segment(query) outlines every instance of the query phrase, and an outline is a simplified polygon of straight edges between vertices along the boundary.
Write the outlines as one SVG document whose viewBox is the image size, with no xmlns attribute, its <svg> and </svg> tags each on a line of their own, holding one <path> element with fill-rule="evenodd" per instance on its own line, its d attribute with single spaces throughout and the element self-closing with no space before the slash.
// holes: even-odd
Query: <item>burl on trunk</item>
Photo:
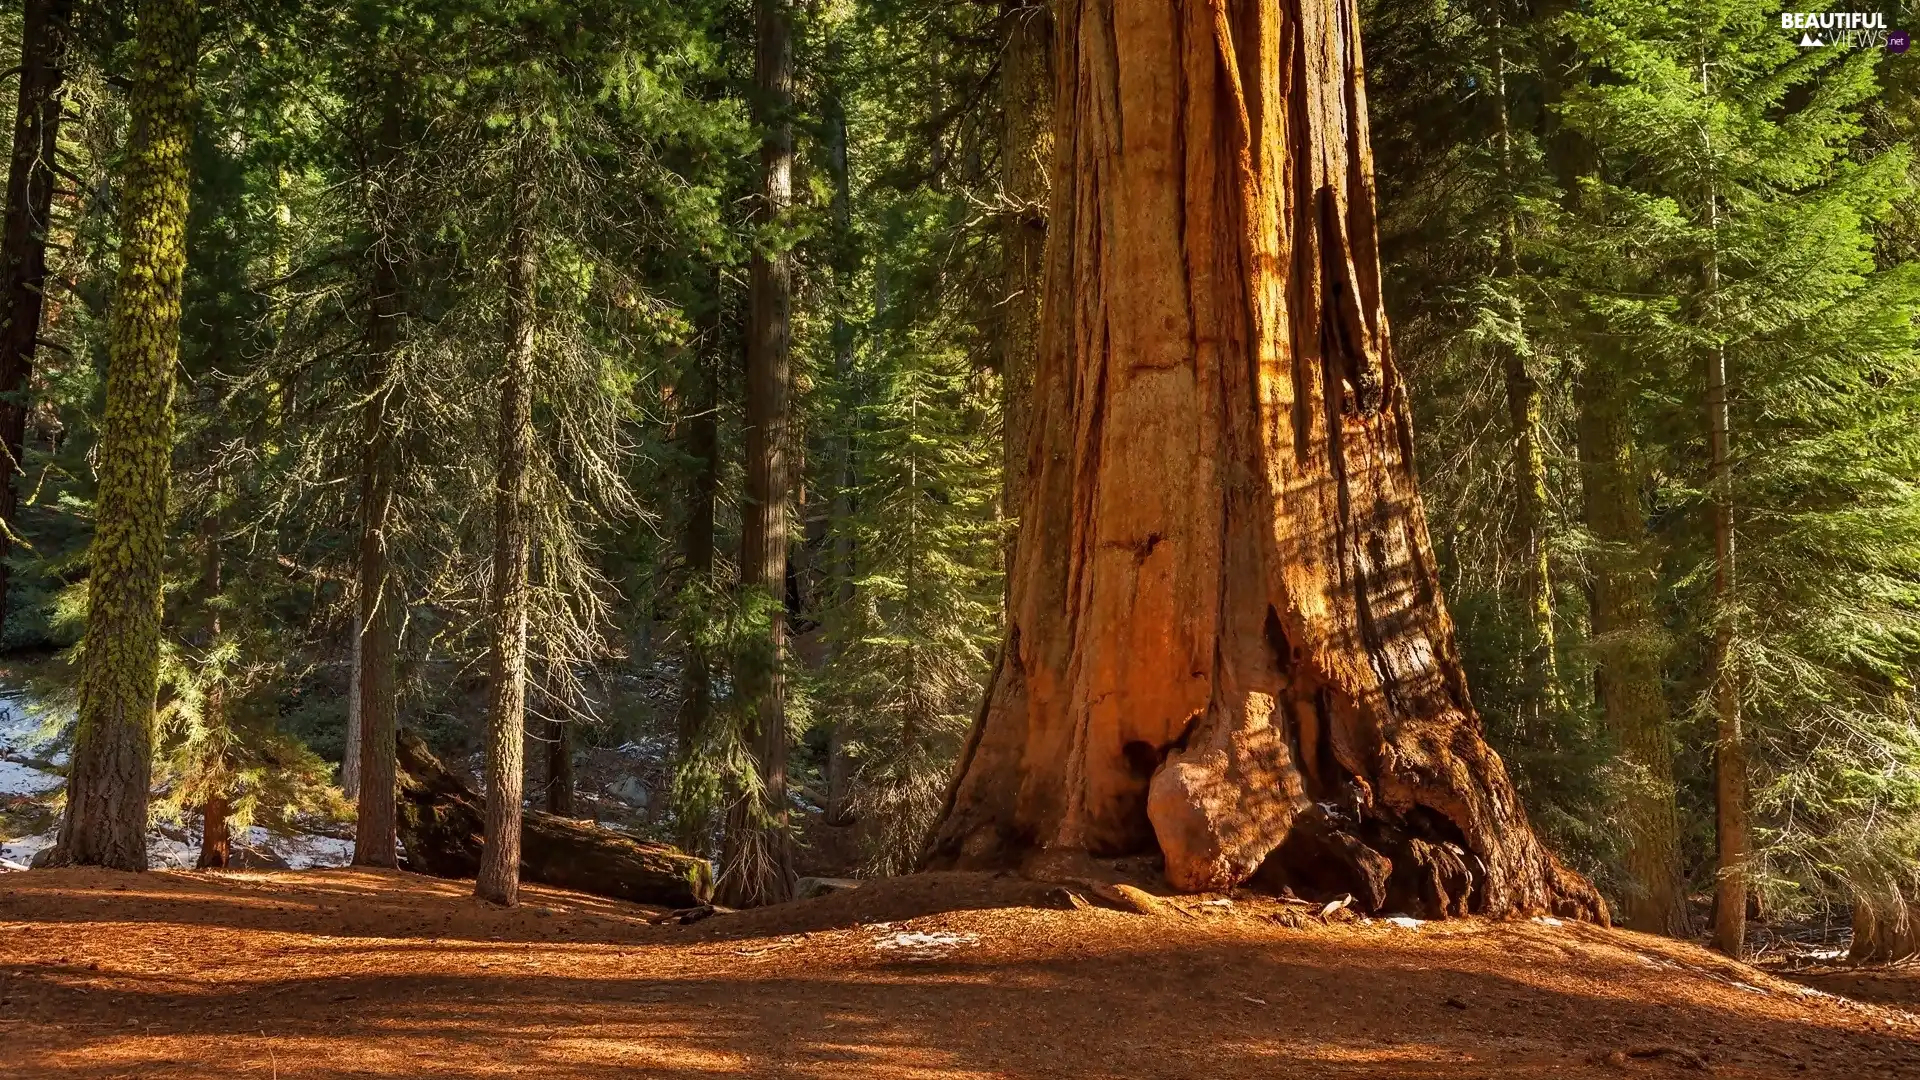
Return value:
<svg viewBox="0 0 1920 1080">
<path fill-rule="evenodd" d="M 1063 0 L 1056 40 L 1056 152 L 1027 493 L 1012 575 L 1008 640 L 925 861 L 934 867 L 1023 865 L 1042 855 L 1163 853 L 1169 883 L 1189 892 L 1230 887 L 1261 871 L 1307 890 L 1352 892 L 1361 907 L 1440 915 L 1545 911 L 1605 921 L 1605 905 L 1588 883 L 1562 868 L 1534 837 L 1501 762 L 1483 740 L 1439 589 L 1414 474 L 1406 394 L 1391 361 L 1382 302 L 1357 10 L 1349 0 L 1187 0 L 1164 4 Z"/>
</svg>

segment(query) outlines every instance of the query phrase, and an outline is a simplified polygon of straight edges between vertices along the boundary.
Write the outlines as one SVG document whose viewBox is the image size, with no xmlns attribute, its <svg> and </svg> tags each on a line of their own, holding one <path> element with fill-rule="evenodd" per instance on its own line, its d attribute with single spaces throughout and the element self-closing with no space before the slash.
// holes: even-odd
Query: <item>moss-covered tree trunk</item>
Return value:
<svg viewBox="0 0 1920 1080">
<path fill-rule="evenodd" d="M 745 466 L 740 580 L 743 593 L 765 607 L 769 638 L 759 663 L 747 665 L 738 675 L 739 689 L 754 705 L 755 715 L 750 742 L 757 772 L 756 791 L 745 792 L 729 809 L 718 894 L 722 902 L 736 907 L 779 902 L 790 898 L 792 882 L 791 840 L 788 834 L 787 756 L 784 666 L 786 647 L 785 583 L 787 570 L 791 375 L 790 352 L 791 254 L 777 241 L 756 246 L 750 269 L 750 307 L 746 371 Z M 793 153 L 793 64 L 789 0 L 757 0 L 756 107 L 762 131 L 762 188 L 758 219 L 771 231 L 783 223 L 791 201 Z"/>
<path fill-rule="evenodd" d="M 0 358 L 0 466 L 6 473 L 0 484 L 0 594 L 0 618 L 5 614 L 10 578 L 5 559 L 12 546 L 18 500 L 14 477 L 21 472 L 26 420 L 31 407 L 28 395 L 43 310 L 47 242 L 55 183 L 54 171 L 64 92 L 72 0 L 27 0 L 24 10 L 18 100 L 3 225 L 0 229 Z"/>
<path fill-rule="evenodd" d="M 120 262 L 110 320 L 105 406 L 99 424 L 94 538 L 89 549 L 88 621 L 80 663 L 78 715 L 67 802 L 54 862 L 145 870 L 153 713 L 157 682 L 170 461 L 173 432 L 173 374 L 178 354 L 198 35 L 198 7 L 189 0 L 143 0 L 138 9 L 132 84 L 128 97 L 131 119 L 120 208 Z"/>
<path fill-rule="evenodd" d="M 397 865 L 395 764 L 398 700 L 398 655 L 407 602 L 394 565 L 392 546 L 400 447 L 395 431 L 401 408 L 400 391 L 391 371 L 404 316 L 404 278 L 400 239 L 377 227 L 370 254 L 364 376 L 367 399 L 363 406 L 360 472 L 359 534 L 356 553 L 358 658 L 356 688 L 359 724 L 354 865 L 392 868 Z M 367 187 L 369 211 L 376 222 L 385 216 L 381 188 L 399 155 L 403 134 L 402 96 L 394 78 L 384 89 Z"/>
<path fill-rule="evenodd" d="M 1056 8 L 1056 156 L 1036 379 L 1031 479 L 1014 563 L 1009 641 L 926 860 L 934 866 L 1047 866 L 1086 857 L 1160 851 L 1169 883 L 1182 890 L 1226 889 L 1265 868 L 1298 890 L 1351 892 L 1361 907 L 1438 915 L 1546 910 L 1604 919 L 1599 895 L 1556 863 L 1533 835 L 1500 760 L 1483 742 L 1439 589 L 1414 473 L 1406 394 L 1392 363 L 1382 306 L 1357 7 L 1334 0 L 1137 4 L 1108 0 L 1066 0 Z"/>
<path fill-rule="evenodd" d="M 505 364 L 502 376 L 494 502 L 492 588 L 489 625 L 489 696 L 486 761 L 485 840 L 476 883 L 476 897 L 505 905 L 517 904 L 523 800 L 530 540 L 528 468 L 533 451 L 533 400 L 538 252 L 533 220 L 536 193 L 532 174 L 523 164 L 515 178 L 514 204 L 507 255 Z"/>
<path fill-rule="evenodd" d="M 1679 830 L 1672 756 L 1671 715 L 1664 679 L 1667 646 L 1655 606 L 1655 575 L 1641 502 L 1643 474 L 1636 463 L 1624 375 L 1603 354 L 1589 359 L 1589 368 L 1578 389 L 1585 521 L 1598 546 L 1592 564 L 1591 622 L 1597 696 L 1608 729 L 1617 744 L 1628 775 L 1623 805 L 1624 857 L 1627 880 L 1623 919 L 1626 925 L 1645 932 L 1681 936 L 1689 932 L 1686 902 L 1680 873 Z"/>
</svg>

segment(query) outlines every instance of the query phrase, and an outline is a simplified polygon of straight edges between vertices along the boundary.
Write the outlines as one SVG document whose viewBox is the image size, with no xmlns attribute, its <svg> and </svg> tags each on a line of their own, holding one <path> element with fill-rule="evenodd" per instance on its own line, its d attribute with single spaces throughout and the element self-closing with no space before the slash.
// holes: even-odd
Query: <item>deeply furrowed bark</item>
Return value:
<svg viewBox="0 0 1920 1080">
<path fill-rule="evenodd" d="M 178 354 L 194 106 L 193 76 L 198 42 L 197 4 L 180 0 L 144 0 L 138 10 L 133 84 L 128 97 L 131 119 L 120 214 L 120 262 L 111 314 L 105 407 L 99 423 L 95 534 L 89 550 L 89 610 L 80 668 L 78 719 L 68 787 L 68 803 L 53 862 L 145 870 L 153 713 L 157 685 L 170 456 L 173 434 L 173 370 Z"/>
<path fill-rule="evenodd" d="M 1142 4 L 1070 0 L 1056 10 L 1056 150 L 1033 418 L 1027 457 L 1034 466 L 1014 565 L 1009 640 L 926 861 L 935 866 L 1021 865 L 1038 857 L 1162 852 L 1169 883 L 1185 891 L 1228 888 L 1266 866 L 1292 886 L 1353 892 L 1361 905 L 1437 915 L 1545 910 L 1604 920 L 1605 906 L 1587 883 L 1560 867 L 1533 836 L 1499 758 L 1483 743 L 1439 590 L 1413 470 L 1406 397 L 1390 359 L 1380 288 L 1357 10 L 1336 0 Z"/>
<path fill-rule="evenodd" d="M 1654 570 L 1648 563 L 1646 525 L 1640 501 L 1641 477 L 1635 463 L 1621 377 L 1595 358 L 1579 388 L 1585 522 L 1600 547 L 1594 558 L 1591 604 L 1597 695 L 1606 724 L 1630 773 L 1624 800 L 1624 852 L 1628 883 L 1623 903 L 1623 923 L 1640 931 L 1680 936 L 1689 930 L 1680 866 L 1678 821 L 1673 771 L 1670 710 L 1664 687 L 1665 649 L 1657 619 Z"/>
<path fill-rule="evenodd" d="M 528 570 L 530 556 L 527 467 L 533 451 L 532 397 L 538 256 L 532 221 L 534 193 L 531 176 L 524 172 L 516 178 L 514 219 L 508 254 L 506 367 L 501 390 L 499 445 L 495 492 L 492 616 L 490 620 L 490 691 L 487 738 L 486 838 L 474 891 L 482 899 L 509 906 L 517 903 L 524 776 L 524 725 L 529 601 Z"/>
<path fill-rule="evenodd" d="M 766 671 L 745 673 L 742 688 L 757 705 L 751 741 L 760 791 L 736 799 L 728 814 L 718 898 L 734 907 L 788 900 L 792 886 L 791 839 L 787 831 L 787 739 L 783 666 L 786 647 L 785 593 L 789 476 L 791 254 L 762 247 L 754 252 L 750 272 L 751 305 L 746 379 L 745 500 L 742 510 L 741 588 L 770 595 L 770 646 Z M 791 202 L 793 65 L 788 0 L 759 0 L 756 80 L 764 129 L 762 213 L 765 222 L 779 223 Z"/>
<path fill-rule="evenodd" d="M 4 481 L 0 483 L 0 600 L 0 617 L 5 613 L 10 577 L 5 558 L 11 548 L 18 501 L 14 477 L 21 472 L 25 425 L 30 408 L 28 394 L 42 314 L 46 267 L 47 234 L 50 230 L 59 124 L 64 101 L 64 80 L 72 0 L 27 0 L 24 11 L 18 100 L 0 250 L 0 350 L 0 448 L 4 448 Z"/>
</svg>

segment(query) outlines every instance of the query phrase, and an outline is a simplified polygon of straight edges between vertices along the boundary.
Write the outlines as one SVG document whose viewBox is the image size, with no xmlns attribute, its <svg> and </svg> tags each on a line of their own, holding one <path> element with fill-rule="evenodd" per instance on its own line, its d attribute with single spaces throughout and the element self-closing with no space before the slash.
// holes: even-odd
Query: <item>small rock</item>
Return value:
<svg viewBox="0 0 1920 1080">
<path fill-rule="evenodd" d="M 637 777 L 627 776 L 608 786 L 607 792 L 620 801 L 640 810 L 648 809 L 651 799 L 651 792 Z"/>
</svg>

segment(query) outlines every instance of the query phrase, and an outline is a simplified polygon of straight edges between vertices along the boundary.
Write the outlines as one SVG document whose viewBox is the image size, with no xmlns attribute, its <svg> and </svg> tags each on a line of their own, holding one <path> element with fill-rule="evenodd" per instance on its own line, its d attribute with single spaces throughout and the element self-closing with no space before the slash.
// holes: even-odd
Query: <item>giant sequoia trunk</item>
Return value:
<svg viewBox="0 0 1920 1080">
<path fill-rule="evenodd" d="M 1483 742 L 1439 591 L 1413 472 L 1406 397 L 1390 357 L 1380 297 L 1373 194 L 1356 7 L 1331 0 L 1154 4 L 1067 0 L 1057 7 L 1056 153 L 1029 461 L 1034 464 L 1013 571 L 1008 641 L 927 856 L 931 866 L 1009 866 L 1041 856 L 1111 855 L 1160 850 L 1169 882 L 1183 891 L 1228 888 L 1266 867 L 1298 888 L 1351 891 L 1362 906 L 1439 914 L 1541 910 L 1604 920 L 1605 906 L 1587 883 L 1561 868 L 1532 834 L 1499 758 Z"/>
<path fill-rule="evenodd" d="M 64 81 L 73 0 L 27 0 L 24 10 L 18 99 L 3 228 L 0 232 L 0 360 L 0 447 L 4 447 L 5 479 L 0 485 L 0 564 L 0 616 L 5 610 L 10 577 L 4 558 L 10 550 L 18 500 L 14 477 L 21 469 L 29 388 L 41 322 L 59 126 L 64 104 Z"/>
<path fill-rule="evenodd" d="M 131 120 L 121 197 L 119 267 L 111 309 L 105 401 L 99 424 L 94 536 L 88 551 L 88 620 L 80 667 L 78 712 L 66 810 L 53 862 L 137 870 L 147 868 L 146 838 L 154 704 L 157 690 L 173 415 L 173 379 L 178 354 L 189 190 L 199 9 L 191 0 L 145 0 L 139 5 L 132 86 L 128 96 Z"/>
</svg>

